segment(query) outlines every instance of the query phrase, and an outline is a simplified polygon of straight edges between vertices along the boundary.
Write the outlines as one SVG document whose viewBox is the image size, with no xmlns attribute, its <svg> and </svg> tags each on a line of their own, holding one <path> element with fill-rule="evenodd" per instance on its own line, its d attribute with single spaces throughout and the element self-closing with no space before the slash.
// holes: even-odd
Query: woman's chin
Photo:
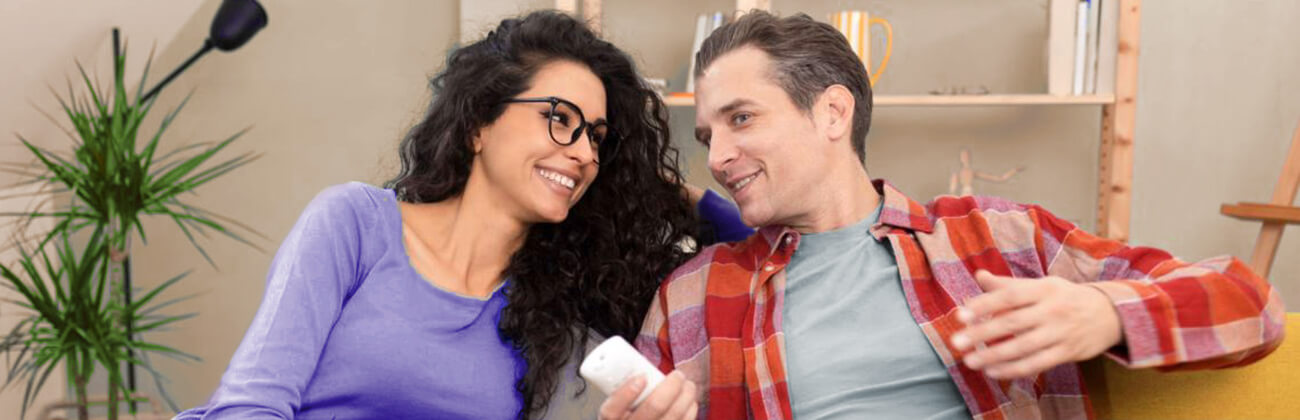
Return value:
<svg viewBox="0 0 1300 420">
<path fill-rule="evenodd" d="M 567 206 L 561 207 L 551 206 L 547 206 L 544 208 L 538 208 L 536 212 L 538 223 L 548 223 L 557 224 L 562 222 L 568 217 L 569 209 Z"/>
</svg>

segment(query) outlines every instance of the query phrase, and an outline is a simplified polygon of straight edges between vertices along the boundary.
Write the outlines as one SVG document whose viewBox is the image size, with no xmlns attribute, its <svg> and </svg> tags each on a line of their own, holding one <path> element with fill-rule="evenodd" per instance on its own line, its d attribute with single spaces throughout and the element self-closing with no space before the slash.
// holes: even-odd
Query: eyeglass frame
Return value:
<svg viewBox="0 0 1300 420">
<path fill-rule="evenodd" d="M 605 157 L 613 159 L 618 149 L 619 141 L 617 133 L 605 119 L 592 123 L 587 121 L 581 108 L 572 102 L 556 96 L 547 96 L 545 97 L 523 98 L 512 98 L 502 101 L 503 104 L 520 103 L 549 103 L 551 107 L 551 115 L 555 114 L 557 108 L 560 104 L 564 104 L 572 108 L 578 115 L 579 125 L 573 132 L 567 143 L 555 138 L 554 129 L 550 126 L 557 121 L 548 117 L 548 134 L 554 143 L 566 147 L 576 144 L 577 140 L 586 132 L 589 143 L 593 146 L 593 163 L 601 164 L 602 144 L 598 144 L 591 136 L 591 130 L 597 126 L 605 126 L 606 134 L 600 143 L 612 143 L 612 148 Z"/>
</svg>

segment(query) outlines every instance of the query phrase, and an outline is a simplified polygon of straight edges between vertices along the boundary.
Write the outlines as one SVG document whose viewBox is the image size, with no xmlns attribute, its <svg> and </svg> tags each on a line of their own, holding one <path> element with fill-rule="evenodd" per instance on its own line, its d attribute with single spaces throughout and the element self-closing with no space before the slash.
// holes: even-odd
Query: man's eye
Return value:
<svg viewBox="0 0 1300 420">
<path fill-rule="evenodd" d="M 732 122 L 734 125 L 738 125 L 748 121 L 751 117 L 751 115 L 743 113 L 733 115 Z"/>
<path fill-rule="evenodd" d="M 697 130 L 694 137 L 699 143 L 707 147 L 709 145 L 711 138 L 711 133 L 705 130 Z"/>
</svg>

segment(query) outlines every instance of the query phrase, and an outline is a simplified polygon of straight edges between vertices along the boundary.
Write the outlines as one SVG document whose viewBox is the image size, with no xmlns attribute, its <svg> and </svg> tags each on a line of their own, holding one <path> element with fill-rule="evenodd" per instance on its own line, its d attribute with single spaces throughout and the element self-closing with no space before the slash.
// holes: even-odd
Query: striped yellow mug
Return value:
<svg viewBox="0 0 1300 420">
<path fill-rule="evenodd" d="M 842 11 L 830 14 L 830 23 L 847 38 L 851 47 L 861 60 L 869 75 L 870 83 L 874 86 L 885 70 L 892 52 L 892 27 L 886 19 L 870 17 L 869 13 L 865 11 Z M 878 69 L 873 70 L 871 55 L 872 38 L 870 29 L 872 25 L 879 25 L 884 29 L 885 45 L 885 50 Z"/>
</svg>

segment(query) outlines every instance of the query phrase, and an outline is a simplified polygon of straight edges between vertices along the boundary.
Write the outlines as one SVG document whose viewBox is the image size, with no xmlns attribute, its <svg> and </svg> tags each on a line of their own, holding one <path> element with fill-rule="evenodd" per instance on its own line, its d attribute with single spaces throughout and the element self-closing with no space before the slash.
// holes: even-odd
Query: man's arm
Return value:
<svg viewBox="0 0 1300 420">
<path fill-rule="evenodd" d="M 1161 249 L 1134 247 L 1090 234 L 1036 206 L 1026 208 L 1035 232 L 1035 247 L 1048 277 L 1029 281 L 984 273 L 976 276 L 986 293 L 969 300 L 957 315 L 972 326 L 953 336 L 953 344 L 959 351 L 972 350 L 976 343 L 989 343 L 989 347 L 972 351 L 963 358 L 967 365 L 996 377 L 1026 377 L 1061 363 L 1088 359 L 1104 352 L 1127 367 L 1156 367 L 1166 370 L 1230 367 L 1248 364 L 1268 354 L 1280 344 L 1283 334 L 1284 310 L 1276 290 L 1237 259 L 1224 256 L 1194 263 L 1182 262 Z"/>
<path fill-rule="evenodd" d="M 1106 295 L 1119 315 L 1123 326 L 1124 344 L 1106 351 L 1113 359 L 1129 367 L 1159 367 L 1170 370 L 1232 367 L 1251 363 L 1270 353 L 1280 345 L 1284 332 L 1285 311 L 1278 292 L 1237 258 L 1222 256 L 1191 263 L 1182 261 L 1162 250 L 1146 247 L 1133 247 L 1087 233 L 1035 206 L 1033 210 L 1044 237 L 1061 237 L 1062 248 L 1054 260 L 1046 261 L 1048 274 L 1079 278 Z M 1094 264 L 1094 270 L 1083 270 L 1086 264 Z"/>
<path fill-rule="evenodd" d="M 669 343 L 668 317 L 666 293 L 666 287 L 661 286 L 653 299 L 639 334 L 634 343 L 635 347 L 654 365 L 665 374 L 670 372 L 675 368 Z M 669 282 L 665 280 L 664 285 Z"/>
<path fill-rule="evenodd" d="M 675 371 L 669 344 L 666 287 L 671 281 L 671 277 L 662 284 L 653 300 L 635 344 L 638 349 L 650 362 L 667 375 L 664 379 L 639 406 L 633 407 L 633 402 L 645 387 L 645 378 L 639 376 L 627 381 L 610 395 L 602 404 L 600 411 L 600 420 L 693 420 L 697 418 L 700 408 L 698 402 L 700 387 L 680 371 Z"/>
</svg>

